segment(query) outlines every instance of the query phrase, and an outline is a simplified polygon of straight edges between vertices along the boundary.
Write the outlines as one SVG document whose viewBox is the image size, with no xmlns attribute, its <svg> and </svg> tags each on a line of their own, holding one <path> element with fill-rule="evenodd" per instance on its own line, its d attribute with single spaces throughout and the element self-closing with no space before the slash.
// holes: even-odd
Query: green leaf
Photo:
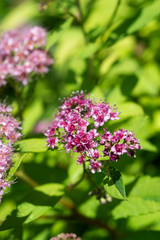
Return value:
<svg viewBox="0 0 160 240">
<path fill-rule="evenodd" d="M 79 55 L 79 49 L 85 44 L 83 36 L 79 28 L 71 28 L 65 31 L 64 31 L 60 39 L 59 38 L 59 43 L 54 54 L 56 60 L 57 59 L 58 59 L 57 64 L 60 67 L 67 67 L 66 64 L 68 65 L 73 57 L 78 53 Z"/>
<path fill-rule="evenodd" d="M 150 213 L 146 215 L 135 216 L 131 217 L 130 218 L 128 222 L 129 227 L 134 230 L 145 229 L 149 226 L 151 226 L 152 230 L 156 227 L 157 228 L 160 218 L 160 212 L 156 212 L 158 213 Z M 158 228 L 157 230 L 159 230 Z"/>
<path fill-rule="evenodd" d="M 122 112 L 120 116 L 120 117 L 122 120 L 128 118 L 128 117 L 143 116 L 144 113 L 142 107 L 139 105 L 133 102 L 128 102 L 130 101 L 123 103 L 118 105 L 119 110 Z"/>
<path fill-rule="evenodd" d="M 79 210 L 79 211 L 87 217 L 92 218 L 96 218 L 97 211 L 99 207 L 99 201 L 97 201 L 97 199 L 93 197 L 91 198 L 90 198 L 86 201 L 80 205 Z"/>
<path fill-rule="evenodd" d="M 103 0 L 95 0 L 94 2 L 93 0 L 92 8 L 89 15 L 88 15 L 86 20 L 84 23 L 84 27 L 86 31 L 90 31 L 96 28 L 100 28 L 100 29 L 105 27 L 106 25 L 110 20 L 114 11 L 115 7 L 117 3 L 117 0 L 107 0 L 109 1 Z"/>
<path fill-rule="evenodd" d="M 27 154 L 25 154 L 21 155 L 15 156 L 13 163 L 9 171 L 8 175 L 7 179 L 8 177 L 8 181 L 10 181 L 12 177 L 15 173 L 22 161 L 26 155 Z"/>
<path fill-rule="evenodd" d="M 142 146 L 143 150 L 154 152 L 158 152 L 158 148 L 153 144 L 149 141 L 144 139 L 141 139 L 141 143 L 140 141 L 141 145 L 141 148 Z"/>
<path fill-rule="evenodd" d="M 71 184 L 75 183 L 80 179 L 83 174 L 83 168 L 82 164 L 80 167 L 77 163 L 78 162 L 73 161 L 69 167 L 68 172 L 68 178 L 69 184 Z"/>
<path fill-rule="evenodd" d="M 2 224 L 0 228 L 0 231 L 5 230 L 12 228 L 18 227 L 24 223 L 28 223 L 40 217 L 41 216 L 58 202 L 60 198 L 64 195 L 64 187 L 62 184 L 54 183 L 49 183 L 37 187 L 33 190 L 24 198 L 22 203 L 18 205 L 17 209 L 13 210 L 12 212 L 6 219 Z"/>
<path fill-rule="evenodd" d="M 33 191 L 26 197 L 24 202 L 18 206 L 18 211 L 17 216 L 21 218 L 22 217 L 26 217 L 25 222 L 26 223 L 28 223 L 38 218 L 42 215 L 57 203 L 59 199 L 63 196 L 64 192 L 64 186 L 61 184 L 53 183 L 49 183 L 47 184 L 46 184 L 36 187 L 34 191 Z"/>
<path fill-rule="evenodd" d="M 127 32 L 130 34 L 140 29 L 160 14 L 160 2 L 159 0 L 155 0 L 157 1 L 154 1 L 149 5 L 143 9 L 142 10 L 141 14 L 137 17 L 136 22 L 135 20 L 128 29 Z"/>
<path fill-rule="evenodd" d="M 61 27 L 57 32 L 54 28 L 54 31 L 49 32 L 48 34 L 46 46 L 46 50 L 48 51 L 52 46 L 58 42 L 64 33 L 64 30 L 65 32 L 68 28 L 69 30 L 73 21 L 73 19 L 71 18 L 68 19 L 66 19 L 66 20 L 62 25 L 61 23 Z"/>
<path fill-rule="evenodd" d="M 143 198 L 139 197 L 128 197 L 128 201 L 121 202 L 117 207 L 116 206 L 112 212 L 112 216 L 115 218 L 113 219 L 126 218 L 130 216 L 137 216 L 150 213 L 154 213 L 160 211 L 160 203 L 150 200 L 144 200 Z"/>
<path fill-rule="evenodd" d="M 22 218 L 18 218 L 17 215 L 17 210 L 13 210 L 11 214 L 7 216 L 6 220 L 2 223 L 0 227 L 0 231 L 1 231 L 17 227 L 21 227 L 21 226 L 23 222 L 24 220 L 25 222 L 26 217 Z"/>
<path fill-rule="evenodd" d="M 127 121 L 122 121 L 120 125 L 117 126 L 116 130 L 118 130 L 120 128 L 125 129 L 129 129 L 127 130 L 133 131 L 136 137 L 136 138 L 140 139 L 144 139 L 150 136 L 150 126 L 149 117 L 147 116 L 136 116 L 131 118 Z"/>
<path fill-rule="evenodd" d="M 146 64 L 141 71 L 137 72 L 138 81 L 132 92 L 132 96 L 134 97 L 145 96 L 158 96 L 159 92 L 159 81 L 160 75 L 159 70 L 156 64 L 154 63 Z M 151 81 L 152 78 L 152 83 Z"/>
<path fill-rule="evenodd" d="M 6 218 L 9 214 L 11 214 L 16 207 L 15 203 L 14 203 L 13 199 L 5 199 L 5 201 L 2 201 L 0 205 L 0 214 L 1 212 L 0 217 L 0 223 L 2 223 Z"/>
<path fill-rule="evenodd" d="M 113 209 L 112 214 L 115 219 L 124 218 L 131 216 L 137 216 L 151 213 L 155 213 L 160 212 L 160 190 L 159 192 L 160 186 L 160 177 L 155 177 L 153 178 L 149 176 L 144 176 L 139 179 L 131 191 L 128 198 L 128 201 L 120 203 L 120 204 Z"/>
<path fill-rule="evenodd" d="M 31 106 L 30 106 L 25 110 L 24 115 L 25 116 L 23 116 L 25 120 L 24 119 L 22 127 L 23 135 L 26 135 L 31 132 L 36 123 L 39 119 L 41 116 L 43 112 L 43 107 L 42 102 L 39 98 L 38 100 L 34 101 Z"/>
<path fill-rule="evenodd" d="M 95 96 L 100 99 L 104 97 L 103 92 L 101 88 L 102 87 L 96 86 L 95 86 L 93 90 L 91 92 L 92 95 Z"/>
<path fill-rule="evenodd" d="M 48 195 L 49 196 L 62 196 L 64 193 L 64 186 L 62 184 L 56 183 L 46 183 L 48 184 L 41 185 L 36 187 L 35 189 L 38 191 L 43 192 L 43 193 Z"/>
<path fill-rule="evenodd" d="M 16 144 L 17 150 L 19 150 L 19 152 L 24 153 L 31 153 L 46 152 L 48 148 L 46 141 L 43 139 L 37 138 L 33 138 L 31 139 L 27 139 L 20 141 L 17 143 Z"/>
<path fill-rule="evenodd" d="M 160 202 L 160 190 L 159 192 L 160 186 L 160 177 L 156 177 L 144 176 L 139 179 L 130 193 L 129 197 L 142 197 L 144 199 L 149 200 L 153 200 L 157 202 Z"/>
<path fill-rule="evenodd" d="M 30 1 L 24 2 L 26 1 L 22 1 L 21 4 L 19 4 L 13 8 L 12 9 L 6 16 L 2 22 L 1 20 L 0 28 L 2 29 L 9 30 L 16 27 L 19 27 L 19 25 L 22 25 L 29 21 L 31 18 L 37 15 L 38 15 L 37 6 L 38 5 L 34 2 L 29 0 Z"/>
<path fill-rule="evenodd" d="M 105 42 L 107 39 L 107 46 L 111 46 L 112 45 L 116 42 L 126 37 L 127 35 L 132 34 L 137 31 L 141 29 L 146 25 L 152 21 L 154 19 L 160 14 L 160 0 L 156 0 L 151 2 L 152 3 L 146 6 L 146 1 L 143 2 L 145 3 L 139 4 L 134 4 L 136 5 L 132 8 L 129 7 L 129 9 L 132 12 L 124 13 L 128 11 L 123 11 L 123 7 L 119 9 L 121 13 L 125 17 L 117 19 L 117 22 L 114 23 L 108 31 L 108 28 L 105 34 L 108 38 L 105 38 Z M 108 34 L 109 35 L 109 39 L 108 36 Z"/>
<path fill-rule="evenodd" d="M 36 206 L 30 203 L 26 202 L 22 203 L 18 208 L 18 212 L 17 216 L 21 218 L 24 217 L 26 217 L 26 221 L 25 219 L 24 223 L 28 223 L 38 218 L 44 214 L 44 213 L 48 211 L 50 207 L 46 206 Z"/>
<path fill-rule="evenodd" d="M 126 196 L 125 187 L 123 183 L 122 177 L 120 171 L 116 169 L 113 167 L 109 167 L 109 177 L 105 178 L 103 182 L 103 184 L 105 188 L 105 189 L 110 196 L 117 199 L 126 199 Z"/>
<path fill-rule="evenodd" d="M 87 44 L 88 45 L 82 47 L 81 49 L 80 47 L 79 53 L 79 57 L 83 59 L 88 58 L 93 55 L 96 51 L 100 49 L 101 45 L 99 44 L 94 43 L 91 43 Z"/>
<path fill-rule="evenodd" d="M 156 231 L 150 230 L 150 226 L 148 230 L 148 227 L 146 231 L 146 229 L 143 231 L 131 231 L 128 233 L 126 238 L 124 239 L 127 240 L 143 240 L 141 239 L 150 240 L 158 240 L 159 238 L 159 231 Z"/>
</svg>

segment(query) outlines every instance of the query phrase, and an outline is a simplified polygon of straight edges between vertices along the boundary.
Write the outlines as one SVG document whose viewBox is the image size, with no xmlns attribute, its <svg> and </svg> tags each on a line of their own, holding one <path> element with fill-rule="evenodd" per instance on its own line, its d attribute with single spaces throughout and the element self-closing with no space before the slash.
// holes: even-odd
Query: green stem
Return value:
<svg viewBox="0 0 160 240">
<path fill-rule="evenodd" d="M 34 188 L 35 187 L 39 186 L 39 184 L 29 176 L 23 171 L 22 167 L 21 166 L 20 170 L 18 170 L 15 174 L 15 176 L 19 178 L 30 186 Z"/>
<path fill-rule="evenodd" d="M 111 18 L 107 25 L 107 29 L 108 28 L 111 26 L 116 15 L 119 7 L 121 3 L 121 0 L 118 0 L 117 3 L 116 7 L 115 8 Z"/>
<path fill-rule="evenodd" d="M 101 38 L 103 39 L 103 43 L 104 42 L 107 40 L 108 36 L 108 31 L 107 31 L 111 26 L 114 20 L 118 10 L 121 3 L 121 0 L 117 0 L 117 3 L 112 15 L 105 29 L 104 33 Z"/>
<path fill-rule="evenodd" d="M 109 165 L 109 161 L 105 161 L 105 163 L 103 167 L 104 167 L 105 172 L 108 177 L 110 176 Z"/>
<path fill-rule="evenodd" d="M 85 39 L 86 44 L 90 43 L 89 42 L 89 40 L 84 28 L 84 20 L 81 7 L 80 5 L 80 1 L 79 0 L 75 0 L 77 6 L 78 12 L 78 22 L 82 32 Z"/>
<path fill-rule="evenodd" d="M 100 188 L 92 178 L 90 175 L 90 174 L 85 168 L 85 173 L 86 173 L 88 177 L 90 182 L 100 191 L 102 190 Z"/>
</svg>

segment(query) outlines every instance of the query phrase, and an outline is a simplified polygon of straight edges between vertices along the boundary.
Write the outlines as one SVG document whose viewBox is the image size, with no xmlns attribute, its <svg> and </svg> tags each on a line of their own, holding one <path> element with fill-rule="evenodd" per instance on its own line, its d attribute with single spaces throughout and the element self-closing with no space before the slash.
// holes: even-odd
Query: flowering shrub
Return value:
<svg viewBox="0 0 160 240">
<path fill-rule="evenodd" d="M 0 99 L 7 98 L 15 107 L 14 112 L 22 122 L 23 137 L 20 141 L 21 129 L 20 123 L 10 114 L 12 109 L 4 104 L 0 104 L 0 239 L 19 240 L 80 239 L 112 239 L 116 240 L 147 239 L 158 240 L 160 233 L 160 192 L 159 143 L 160 121 L 159 100 L 160 85 L 158 80 L 160 76 L 159 65 L 159 30 L 160 26 L 159 17 L 160 10 L 159 1 L 101 0 L 78 0 L 72 1 L 60 0 L 19 1 L 0 1 L 1 36 L 0 41 Z M 61 101 L 50 125 L 48 119 L 50 114 L 57 106 L 57 99 L 69 94 L 78 89 L 84 89 L 97 97 L 102 95 L 102 101 L 82 92 L 75 92 L 69 97 Z M 39 24 L 48 29 L 47 40 L 47 49 L 51 49 L 56 63 L 50 74 L 45 75 L 53 61 L 45 49 L 46 41 L 46 31 L 42 28 L 34 25 Z M 24 26 L 33 23 L 33 27 L 18 27 L 20 22 Z M 44 76 L 44 81 L 33 81 Z M 73 156 L 69 162 L 66 153 Z M 5 32 L 16 25 L 17 29 Z M 119 114 L 119 109 L 123 110 L 123 115 Z M 108 104 L 115 101 L 116 106 Z M 144 150 L 138 152 L 142 145 Z M 109 103 L 105 102 L 104 95 Z M 12 191 L 8 190 L 11 184 Z"/>
<path fill-rule="evenodd" d="M 32 27 L 28 27 L 20 28 L 7 32 L 2 35 L 0 39 L 0 86 L 5 85 L 8 78 L 13 78 L 20 82 L 24 85 L 26 85 L 29 79 L 35 74 L 42 74 L 48 72 L 48 66 L 52 64 L 53 61 L 45 50 L 43 49 L 46 43 L 46 32 L 43 28 L 36 26 Z"/>
<path fill-rule="evenodd" d="M 71 234 L 67 233 L 65 234 L 63 233 L 59 234 L 57 237 L 53 237 L 49 240 L 81 240 L 81 238 L 77 237 L 76 234 L 70 233 Z"/>
<path fill-rule="evenodd" d="M 78 164 L 81 164 L 86 161 L 90 161 L 89 167 L 92 173 L 101 172 L 102 162 L 97 160 L 103 155 L 105 157 L 107 156 L 110 161 L 117 161 L 122 154 L 126 153 L 130 156 L 135 156 L 135 151 L 141 148 L 139 142 L 136 138 L 132 132 L 126 130 L 120 129 L 112 134 L 104 128 L 103 130 L 103 134 L 101 134 L 103 125 L 110 120 L 114 121 L 119 119 L 119 114 L 117 111 L 117 107 L 113 107 L 101 100 L 100 102 L 96 102 L 96 99 L 92 99 L 88 96 L 86 99 L 83 91 L 75 93 L 68 98 L 63 101 L 60 107 L 54 115 L 54 119 L 51 125 L 45 133 L 47 137 L 47 143 L 50 148 L 53 149 L 60 144 L 62 144 L 66 150 L 68 152 L 72 151 L 80 154 L 77 159 Z M 100 146 L 104 146 L 102 152 L 98 149 Z"/>
<path fill-rule="evenodd" d="M 8 182 L 7 177 L 7 172 L 10 167 L 12 163 L 11 158 L 13 154 L 13 143 L 14 143 L 21 137 L 21 133 L 19 132 L 21 129 L 20 122 L 17 121 L 10 113 L 12 110 L 12 108 L 8 106 L 8 108 L 4 103 L 0 103 L 0 202 L 5 189 L 7 188 L 5 187 L 10 187 L 11 182 Z"/>
</svg>

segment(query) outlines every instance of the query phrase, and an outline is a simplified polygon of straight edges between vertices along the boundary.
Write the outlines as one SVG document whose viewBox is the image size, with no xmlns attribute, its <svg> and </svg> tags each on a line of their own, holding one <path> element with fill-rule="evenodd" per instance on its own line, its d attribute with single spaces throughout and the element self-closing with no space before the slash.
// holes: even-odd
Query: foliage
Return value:
<svg viewBox="0 0 160 240">
<path fill-rule="evenodd" d="M 18 92 L 16 86 L 9 81 L 7 85 L 0 87 L 1 100 L 13 105 L 13 115 L 22 119 L 22 130 L 23 136 L 20 141 L 15 143 L 14 149 L 19 152 L 13 159 L 13 164 L 8 173 L 8 180 L 13 182 L 11 190 L 4 195 L 0 207 L 0 239 L 46 240 L 61 233 L 74 233 L 84 239 L 126 239 L 158 239 L 160 228 L 160 180 L 159 161 L 160 103 L 160 85 L 159 54 L 160 46 L 159 42 L 160 28 L 159 18 L 160 10 L 160 1 L 126 0 L 70 0 L 12 1 L 0 1 L 0 28 L 1 32 L 20 27 L 20 23 L 24 25 L 37 25 L 45 28 L 48 32 L 46 50 L 54 60 L 54 64 L 46 75 L 39 77 L 25 86 L 19 85 Z M 72 157 L 64 151 L 63 147 L 59 144 L 52 152 L 48 147 L 43 133 L 49 126 L 56 108 L 60 105 L 59 100 L 71 95 L 72 91 L 84 90 L 99 99 L 103 99 L 110 104 L 118 106 L 120 112 L 120 120 L 107 122 L 107 130 L 113 132 L 123 128 L 134 132 L 143 149 L 136 153 L 137 158 L 131 158 L 125 154 L 116 162 L 110 162 L 103 171 L 93 174 L 85 167 L 76 163 L 77 153 L 73 153 Z"/>
</svg>

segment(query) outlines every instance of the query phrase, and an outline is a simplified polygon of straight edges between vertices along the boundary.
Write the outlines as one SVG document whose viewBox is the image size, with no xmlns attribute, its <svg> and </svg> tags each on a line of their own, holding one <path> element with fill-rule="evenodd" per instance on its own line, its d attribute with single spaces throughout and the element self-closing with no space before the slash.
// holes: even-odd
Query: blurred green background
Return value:
<svg viewBox="0 0 160 240">
<path fill-rule="evenodd" d="M 135 133 L 143 148 L 134 159 L 124 157 L 115 165 L 122 171 L 127 188 L 127 195 L 139 177 L 145 175 L 155 177 L 160 175 L 159 149 L 160 145 L 160 67 L 160 0 L 140 0 L 60 0 L 42 1 L 18 0 L 2 0 L 0 4 L 0 33 L 24 25 L 39 25 L 45 28 L 48 32 L 46 48 L 54 59 L 54 63 L 49 73 L 33 82 L 34 87 L 28 100 L 28 105 L 23 114 L 23 130 L 24 138 L 37 137 L 44 137 L 39 131 L 39 126 L 45 130 L 55 110 L 60 104 L 59 99 L 70 95 L 72 91 L 84 89 L 98 98 L 103 98 L 111 104 L 116 104 L 121 112 L 119 121 L 108 125 L 111 130 L 116 130 L 120 128 L 131 130 Z M 100 206 L 98 201 L 93 197 L 87 197 L 91 187 L 85 182 L 71 192 L 66 192 L 67 195 L 87 217 L 97 218 L 107 222 L 120 233 L 118 239 L 160 239 L 160 207 L 155 209 L 137 213 L 135 208 L 131 214 L 119 218 L 114 211 L 117 201 Z M 69 215 L 69 210 L 65 210 L 62 206 L 57 205 L 56 209 L 48 211 L 46 216 L 23 226 L 23 240 L 45 240 L 61 232 L 75 232 L 84 239 L 111 239 L 110 235 L 103 228 L 86 223 L 77 219 L 57 219 L 53 217 L 55 212 L 63 213 L 65 217 Z M 74 182 L 81 175 L 81 168 L 75 164 L 75 157 L 71 158 L 63 152 L 49 152 L 45 154 L 29 154 L 24 158 L 23 165 L 25 172 L 40 184 L 51 183 L 67 183 Z M 15 181 L 19 183 L 13 184 L 11 191 L 4 197 L 0 207 L 0 222 L 3 222 L 6 217 L 31 189 L 20 180 Z M 16 101 L 13 90 L 10 86 L 0 87 L 0 98 L 12 103 L 16 110 Z M 21 239 L 16 227 L 12 234 L 8 230 L 0 232 L 0 239 Z M 144 176 L 144 182 L 151 191 L 157 191 L 157 198 L 150 197 L 150 200 L 160 201 L 160 188 L 156 188 L 153 182 L 147 180 Z M 141 188 L 143 192 L 143 181 Z"/>
</svg>

